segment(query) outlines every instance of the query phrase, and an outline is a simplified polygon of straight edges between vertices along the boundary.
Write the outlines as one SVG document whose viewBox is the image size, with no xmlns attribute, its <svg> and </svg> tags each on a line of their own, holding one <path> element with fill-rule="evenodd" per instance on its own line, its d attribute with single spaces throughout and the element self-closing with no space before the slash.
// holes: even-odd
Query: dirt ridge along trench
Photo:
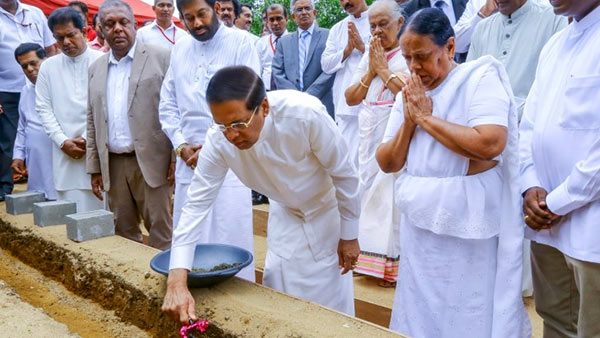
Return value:
<svg viewBox="0 0 600 338">
<path fill-rule="evenodd" d="M 178 324 L 166 316 L 161 311 L 162 297 L 147 295 L 114 273 L 99 269 L 89 260 L 77 253 L 71 252 L 35 234 L 30 229 L 17 229 L 0 218 L 0 248 L 5 249 L 21 261 L 38 270 L 45 276 L 62 284 L 69 290 L 79 296 L 93 300 L 107 310 L 113 310 L 120 319 L 136 326 L 146 331 L 154 337 L 177 337 Z M 213 324 L 209 326 L 203 337 L 235 337 Z M 206 319 L 210 320 L 210 313 L 207 313 Z M 145 278 L 151 278 L 148 273 Z"/>
</svg>

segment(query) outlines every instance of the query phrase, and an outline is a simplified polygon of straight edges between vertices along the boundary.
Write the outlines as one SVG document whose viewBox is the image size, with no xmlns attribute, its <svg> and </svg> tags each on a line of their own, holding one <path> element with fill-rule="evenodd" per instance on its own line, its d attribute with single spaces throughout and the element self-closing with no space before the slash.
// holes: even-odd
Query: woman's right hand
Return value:
<svg viewBox="0 0 600 338">
<path fill-rule="evenodd" d="M 188 325 L 190 319 L 196 321 L 197 319 L 195 312 L 195 302 L 187 286 L 187 275 L 188 271 L 184 269 L 174 269 L 169 271 L 169 274 L 167 282 L 167 289 L 161 310 L 175 320 L 179 321 L 181 325 Z"/>
</svg>

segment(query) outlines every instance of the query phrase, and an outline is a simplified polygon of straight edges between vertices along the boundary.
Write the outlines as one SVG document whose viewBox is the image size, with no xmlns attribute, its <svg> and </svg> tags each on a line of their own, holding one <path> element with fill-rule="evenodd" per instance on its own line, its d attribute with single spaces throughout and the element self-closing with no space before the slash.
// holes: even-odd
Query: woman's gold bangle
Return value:
<svg viewBox="0 0 600 338">
<path fill-rule="evenodd" d="M 398 77 L 395 73 L 391 73 L 385 83 L 384 86 L 387 88 L 389 82 L 394 78 L 398 78 Z"/>
<path fill-rule="evenodd" d="M 359 79 L 359 81 L 360 85 L 366 89 L 367 89 L 370 87 L 368 86 L 367 85 L 363 83 L 362 79 Z"/>
</svg>

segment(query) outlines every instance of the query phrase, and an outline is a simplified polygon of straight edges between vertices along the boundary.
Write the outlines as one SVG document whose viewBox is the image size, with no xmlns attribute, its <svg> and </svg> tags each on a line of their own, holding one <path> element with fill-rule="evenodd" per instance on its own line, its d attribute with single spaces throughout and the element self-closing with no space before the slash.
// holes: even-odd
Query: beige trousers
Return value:
<svg viewBox="0 0 600 338">
<path fill-rule="evenodd" d="M 600 337 L 600 263 L 585 262 L 569 257 L 553 247 L 531 241 L 531 258 L 536 311 L 543 319 L 544 338 L 575 337 L 581 338 Z"/>
<path fill-rule="evenodd" d="M 140 227 L 140 220 L 143 219 L 144 226 L 149 233 L 149 242 L 150 246 L 163 250 L 169 249 L 171 243 L 172 229 L 172 220 L 170 212 L 170 190 L 167 183 L 156 188 L 150 187 L 145 181 L 135 155 L 123 155 L 110 153 L 109 158 L 110 189 L 107 194 L 109 207 L 115 216 L 115 226 L 116 234 L 138 242 L 142 242 L 142 233 Z"/>
</svg>

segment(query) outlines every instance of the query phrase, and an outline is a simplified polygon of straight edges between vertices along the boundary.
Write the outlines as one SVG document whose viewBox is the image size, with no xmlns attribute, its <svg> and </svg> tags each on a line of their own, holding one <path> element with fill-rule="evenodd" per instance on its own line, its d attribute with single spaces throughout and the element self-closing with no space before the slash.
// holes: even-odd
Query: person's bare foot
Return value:
<svg viewBox="0 0 600 338">
<path fill-rule="evenodd" d="M 387 288 L 392 288 L 396 286 L 396 282 L 394 281 L 381 280 L 378 284 L 380 287 Z"/>
</svg>

